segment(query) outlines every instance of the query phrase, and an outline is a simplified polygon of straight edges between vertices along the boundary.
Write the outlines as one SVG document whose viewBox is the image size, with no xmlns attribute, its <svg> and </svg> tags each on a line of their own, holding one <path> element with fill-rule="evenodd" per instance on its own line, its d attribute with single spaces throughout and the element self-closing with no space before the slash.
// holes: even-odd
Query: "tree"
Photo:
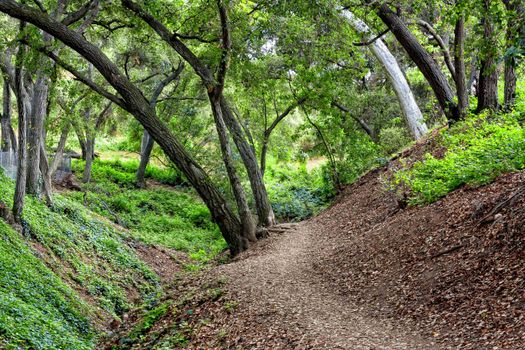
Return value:
<svg viewBox="0 0 525 350">
<path fill-rule="evenodd" d="M 439 65 L 411 32 L 399 16 L 390 9 L 389 5 L 385 4 L 381 4 L 376 7 L 376 13 L 393 34 L 406 51 L 408 55 L 418 67 L 430 85 L 442 109 L 449 121 L 453 122 L 460 120 L 460 113 L 451 88 L 445 76 L 440 69 Z"/>
<path fill-rule="evenodd" d="M 29 22 L 50 34 L 77 52 L 95 67 L 120 96 L 114 95 L 107 91 L 79 73 L 73 67 L 69 67 L 70 72 L 96 92 L 112 101 L 134 116 L 143 126 L 169 157 L 184 174 L 209 208 L 213 219 L 218 225 L 230 249 L 231 254 L 235 255 L 249 247 L 249 241 L 242 229 L 240 221 L 233 213 L 218 189 L 214 185 L 199 164 L 197 164 L 165 124 L 161 122 L 139 88 L 123 75 L 115 64 L 99 48 L 65 25 L 34 9 L 11 0 L 0 2 L 0 11 L 20 20 Z M 63 66 L 69 66 L 47 50 L 48 55 Z"/>
<path fill-rule="evenodd" d="M 370 42 L 367 44 L 376 58 L 380 61 L 385 70 L 395 92 L 407 124 L 415 140 L 420 138 L 428 132 L 428 129 L 424 122 L 423 116 L 418 106 L 408 83 L 395 58 L 390 52 L 384 43 L 379 37 L 375 38 L 370 38 L 370 29 L 364 22 L 357 18 L 348 10 L 343 10 L 342 14 L 352 25 L 358 32 L 365 34 Z"/>
</svg>

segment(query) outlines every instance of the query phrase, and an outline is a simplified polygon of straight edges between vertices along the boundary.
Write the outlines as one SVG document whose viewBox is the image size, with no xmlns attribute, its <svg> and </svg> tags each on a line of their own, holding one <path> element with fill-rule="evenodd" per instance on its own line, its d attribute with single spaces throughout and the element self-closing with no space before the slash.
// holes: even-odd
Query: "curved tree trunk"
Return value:
<svg viewBox="0 0 525 350">
<path fill-rule="evenodd" d="M 60 23 L 52 19 L 47 15 L 29 7 L 20 4 L 13 0 L 2 0 L 0 4 L 0 11 L 23 21 L 27 21 L 46 31 L 63 42 L 93 64 L 111 86 L 119 93 L 121 97 L 111 96 L 95 85 L 90 83 L 91 88 L 112 100 L 135 117 L 151 135 L 170 159 L 184 174 L 206 204 L 210 211 L 214 222 L 218 225 L 230 249 L 231 254 L 235 255 L 243 250 L 242 241 L 242 229 L 240 221 L 231 210 L 224 198 L 205 172 L 195 161 L 167 126 L 158 118 L 141 91 L 121 73 L 116 65 L 97 47 L 88 41 L 84 37 Z"/>
<path fill-rule="evenodd" d="M 387 4 L 381 4 L 376 10 L 377 14 L 395 36 L 398 41 L 403 47 L 411 59 L 418 67 L 430 85 L 441 107 L 449 121 L 456 121 L 460 119 L 459 109 L 454 99 L 454 95 L 450 86 L 445 76 L 437 63 L 410 31 L 405 24 L 397 14 L 393 12 Z"/>
<path fill-rule="evenodd" d="M 375 57 L 377 58 L 384 68 L 395 92 L 407 124 L 410 130 L 412 135 L 416 140 L 420 138 L 428 132 L 428 128 L 424 122 L 424 119 L 408 83 L 395 58 L 380 38 L 370 44 L 370 48 Z M 362 21 L 354 16 L 352 12 L 344 9 L 343 15 L 359 33 L 369 34 L 371 29 Z"/>
</svg>

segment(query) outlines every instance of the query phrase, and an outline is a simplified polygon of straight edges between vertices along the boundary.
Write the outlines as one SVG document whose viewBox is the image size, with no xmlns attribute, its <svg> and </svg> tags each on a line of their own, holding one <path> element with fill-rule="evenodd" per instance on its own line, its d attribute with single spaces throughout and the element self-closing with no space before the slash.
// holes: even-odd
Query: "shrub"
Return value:
<svg viewBox="0 0 525 350">
<path fill-rule="evenodd" d="M 525 131 L 520 123 L 521 117 L 520 113 L 514 112 L 509 114 L 472 116 L 464 122 L 459 123 L 450 129 L 442 132 L 441 143 L 447 150 L 443 158 L 438 159 L 427 153 L 422 161 L 416 163 L 409 169 L 401 170 L 394 175 L 393 186 L 397 188 L 406 187 L 410 190 L 410 201 L 414 204 L 432 202 L 461 186 L 465 184 L 476 186 L 488 183 L 503 173 L 525 169 Z"/>
</svg>

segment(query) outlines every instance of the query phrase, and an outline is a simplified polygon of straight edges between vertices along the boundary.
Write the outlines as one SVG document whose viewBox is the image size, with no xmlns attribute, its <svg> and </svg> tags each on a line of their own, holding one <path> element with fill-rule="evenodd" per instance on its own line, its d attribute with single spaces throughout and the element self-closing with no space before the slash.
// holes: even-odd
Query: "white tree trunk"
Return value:
<svg viewBox="0 0 525 350">
<path fill-rule="evenodd" d="M 399 101 L 403 114 L 413 136 L 417 140 L 429 131 L 424 121 L 423 116 L 418 106 L 408 83 L 395 58 L 381 39 L 377 39 L 372 43 L 369 46 L 373 54 L 380 62 L 385 69 Z M 363 21 L 358 18 L 351 12 L 347 10 L 343 10 L 342 15 L 359 33 L 370 34 L 370 29 Z M 367 35 L 368 39 L 372 39 L 371 35 Z"/>
</svg>

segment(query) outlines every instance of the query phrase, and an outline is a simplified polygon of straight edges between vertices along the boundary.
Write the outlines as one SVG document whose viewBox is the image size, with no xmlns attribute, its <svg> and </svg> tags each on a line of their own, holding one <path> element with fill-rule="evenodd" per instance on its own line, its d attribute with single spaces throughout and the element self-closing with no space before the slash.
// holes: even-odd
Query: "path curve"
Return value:
<svg viewBox="0 0 525 350">
<path fill-rule="evenodd" d="M 219 272 L 229 277 L 229 287 L 242 306 L 236 313 L 236 317 L 250 317 L 268 329 L 267 341 L 272 344 L 271 349 L 339 349 L 365 350 L 439 349 L 436 344 L 412 331 L 401 330 L 389 320 L 378 320 L 363 316 L 367 306 L 356 304 L 336 293 L 336 288 L 313 271 L 316 261 L 331 248 L 322 242 L 323 232 L 317 232 L 316 226 L 304 222 L 275 237 L 270 238 L 263 246 L 256 247 L 238 260 L 219 268 Z M 291 333 L 295 335 L 294 342 L 276 342 L 275 337 L 283 336 Z M 251 344 L 250 349 L 268 349 L 268 343 L 259 341 Z"/>
</svg>

